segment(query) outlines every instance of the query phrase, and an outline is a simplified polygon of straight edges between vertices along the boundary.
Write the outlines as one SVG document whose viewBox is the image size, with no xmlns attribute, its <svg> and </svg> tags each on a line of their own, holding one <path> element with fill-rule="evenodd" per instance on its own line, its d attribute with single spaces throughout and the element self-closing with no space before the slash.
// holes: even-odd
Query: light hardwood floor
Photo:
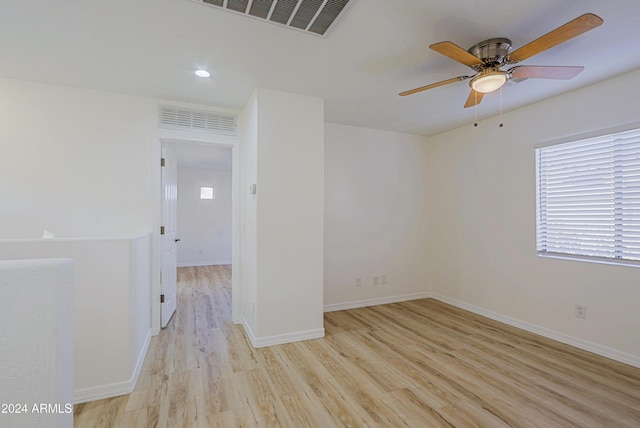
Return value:
<svg viewBox="0 0 640 428">
<path fill-rule="evenodd" d="M 325 314 L 326 338 L 253 350 L 241 327 L 230 323 L 230 267 L 179 268 L 179 308 L 167 328 L 152 340 L 136 389 L 129 395 L 75 406 L 75 427 L 89 427 L 395 427 L 640 427 L 640 370 L 499 323 L 430 299 L 426 299 Z"/>
</svg>

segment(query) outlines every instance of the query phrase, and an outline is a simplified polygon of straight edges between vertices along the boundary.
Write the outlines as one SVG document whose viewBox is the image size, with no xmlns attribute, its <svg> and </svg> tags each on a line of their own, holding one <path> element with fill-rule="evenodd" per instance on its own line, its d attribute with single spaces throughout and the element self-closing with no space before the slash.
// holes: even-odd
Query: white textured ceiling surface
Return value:
<svg viewBox="0 0 640 428">
<path fill-rule="evenodd" d="M 640 38 L 640 2 L 636 0 L 595 1 L 522 0 L 515 2 L 488 0 L 356 0 L 326 37 L 318 37 L 187 0 L 84 0 L 0 1 L 1 77 L 35 81 L 236 109 L 242 108 L 255 86 L 316 96 L 325 99 L 325 121 L 428 135 L 473 122 L 475 109 L 462 109 L 469 91 L 467 82 L 459 82 L 407 97 L 398 97 L 398 92 L 468 73 L 470 69 L 427 48 L 434 42 L 449 40 L 465 48 L 493 36 L 510 38 L 515 49 L 588 11 L 603 17 L 604 25 L 525 61 L 522 65 L 584 65 L 586 70 L 570 81 L 530 80 L 504 88 L 503 105 L 508 110 L 640 68 L 638 45 Z M 499 95 L 488 94 L 478 108 L 480 118 L 498 113 Z M 194 78 L 194 69 L 206 66 L 214 76 L 206 80 Z"/>
</svg>

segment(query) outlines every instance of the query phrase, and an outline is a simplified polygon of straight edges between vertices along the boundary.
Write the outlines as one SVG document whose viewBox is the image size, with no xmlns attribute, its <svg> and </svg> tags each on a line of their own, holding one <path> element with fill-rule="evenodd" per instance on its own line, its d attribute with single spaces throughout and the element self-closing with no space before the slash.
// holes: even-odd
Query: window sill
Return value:
<svg viewBox="0 0 640 428">
<path fill-rule="evenodd" d="M 592 257 L 558 253 L 536 252 L 539 257 L 565 260 L 582 262 L 603 264 L 629 267 L 640 268 L 640 261 L 634 261 L 622 259 L 615 259 Z"/>
</svg>

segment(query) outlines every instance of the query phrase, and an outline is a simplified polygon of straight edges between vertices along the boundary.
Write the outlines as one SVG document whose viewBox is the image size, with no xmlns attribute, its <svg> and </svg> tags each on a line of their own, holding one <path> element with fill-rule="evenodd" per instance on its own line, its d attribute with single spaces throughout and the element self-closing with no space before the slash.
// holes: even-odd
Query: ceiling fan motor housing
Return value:
<svg viewBox="0 0 640 428">
<path fill-rule="evenodd" d="M 511 40 L 506 38 L 493 38 L 478 43 L 469 48 L 468 52 L 484 61 L 482 65 L 474 66 L 477 71 L 485 68 L 488 66 L 492 66 L 496 67 L 504 64 L 505 60 L 509 53 L 511 46 Z"/>
</svg>

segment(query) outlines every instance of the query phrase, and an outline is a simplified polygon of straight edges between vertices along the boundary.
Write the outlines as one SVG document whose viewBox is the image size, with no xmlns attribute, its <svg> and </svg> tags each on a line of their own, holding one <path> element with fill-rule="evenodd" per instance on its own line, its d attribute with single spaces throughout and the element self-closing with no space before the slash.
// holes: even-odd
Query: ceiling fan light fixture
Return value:
<svg viewBox="0 0 640 428">
<path fill-rule="evenodd" d="M 494 91 L 500 88 L 507 82 L 508 78 L 507 73 L 500 71 L 494 71 L 485 73 L 472 79 L 470 83 L 471 88 L 475 91 L 482 93 L 489 93 Z"/>
</svg>

